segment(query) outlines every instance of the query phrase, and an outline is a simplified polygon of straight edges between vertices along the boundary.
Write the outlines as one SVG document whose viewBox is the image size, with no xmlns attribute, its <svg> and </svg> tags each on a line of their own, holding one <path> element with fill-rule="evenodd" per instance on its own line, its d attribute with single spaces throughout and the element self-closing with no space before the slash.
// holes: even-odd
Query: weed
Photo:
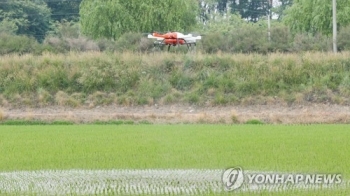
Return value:
<svg viewBox="0 0 350 196">
<path fill-rule="evenodd" d="M 238 116 L 237 112 L 234 110 L 232 110 L 231 113 L 231 119 L 232 123 L 239 123 L 240 122 Z"/>
<path fill-rule="evenodd" d="M 71 125 L 76 124 L 74 122 L 70 121 L 54 121 L 49 124 L 51 125 Z"/>
<path fill-rule="evenodd" d="M 49 123 L 44 121 L 32 120 L 7 120 L 0 123 L 2 125 L 16 125 L 14 126 L 23 125 L 48 125 Z"/>
<path fill-rule="evenodd" d="M 124 121 L 124 124 L 130 125 L 134 124 L 134 121 L 129 120 L 125 120 L 127 121 Z"/>
<path fill-rule="evenodd" d="M 4 111 L 0 108 L 0 121 L 6 120 L 5 119 L 5 115 Z"/>
<path fill-rule="evenodd" d="M 114 121 L 110 120 L 112 121 L 96 121 L 92 122 L 92 124 L 99 125 L 111 125 L 111 124 L 115 125 L 119 125 L 124 124 L 124 121 L 118 120 L 112 120 Z"/>
<path fill-rule="evenodd" d="M 245 124 L 251 124 L 254 125 L 263 124 L 265 123 L 261 121 L 256 119 L 252 119 L 247 121 L 246 120 Z"/>
<path fill-rule="evenodd" d="M 141 120 L 143 121 L 140 121 L 136 124 L 144 124 L 148 125 L 153 124 L 153 123 L 146 120 Z"/>
</svg>

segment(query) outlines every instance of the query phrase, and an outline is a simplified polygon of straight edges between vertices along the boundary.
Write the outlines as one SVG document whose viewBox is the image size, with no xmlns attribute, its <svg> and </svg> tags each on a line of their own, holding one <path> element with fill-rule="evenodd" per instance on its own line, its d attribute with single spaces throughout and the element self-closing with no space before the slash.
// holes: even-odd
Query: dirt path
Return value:
<svg viewBox="0 0 350 196">
<path fill-rule="evenodd" d="M 234 123 L 243 123 L 254 118 L 267 123 L 279 124 L 304 123 L 350 123 L 350 106 L 331 105 L 319 104 L 314 104 L 310 105 L 300 105 L 296 106 L 274 105 L 238 106 L 212 107 L 186 106 L 182 105 L 158 106 L 149 106 L 125 107 L 119 106 L 104 106 L 92 108 L 69 108 L 56 106 L 41 108 L 21 108 L 17 109 L 9 108 L 0 108 L 0 119 L 10 119 L 41 120 L 49 121 L 58 120 L 65 120 L 77 122 L 83 122 L 117 120 L 147 121 L 155 123 Z"/>
</svg>

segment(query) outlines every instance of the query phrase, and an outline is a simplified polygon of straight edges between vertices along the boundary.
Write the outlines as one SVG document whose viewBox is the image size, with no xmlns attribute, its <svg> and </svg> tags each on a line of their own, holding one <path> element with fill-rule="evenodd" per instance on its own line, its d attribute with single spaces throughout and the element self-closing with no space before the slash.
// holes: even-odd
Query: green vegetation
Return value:
<svg viewBox="0 0 350 196">
<path fill-rule="evenodd" d="M 161 1 L 145 0 L 141 2 L 138 0 L 131 0 L 125 1 L 113 0 L 102 2 L 99 0 L 82 0 L 80 7 L 80 21 L 83 33 L 94 38 L 104 38 L 116 40 L 123 34 L 129 32 L 150 32 L 155 30 L 160 31 L 168 31 L 171 29 L 177 29 L 177 31 L 187 31 L 197 23 L 196 18 L 198 10 L 198 2 L 194 0 L 165 0 Z M 174 9 L 180 5 L 182 9 Z"/>
<path fill-rule="evenodd" d="M 0 172 L 27 170 L 97 169 L 222 169 L 233 166 L 242 166 L 245 170 L 262 171 L 269 171 L 311 173 L 341 173 L 346 181 L 349 177 L 349 147 L 348 142 L 349 134 L 347 125 L 319 125 L 301 126 L 237 125 L 233 126 L 217 125 L 124 125 L 117 126 L 113 125 L 67 125 L 53 126 L 1 126 L 0 136 Z M 304 195 L 327 193 L 334 195 L 348 193 L 348 188 L 333 190 L 292 190 L 285 192 L 263 192 L 258 195 L 291 195 L 295 194 Z"/>
<path fill-rule="evenodd" d="M 116 168 L 120 169 L 173 168 L 192 168 L 215 169 L 238 165 L 250 170 L 294 172 L 339 172 L 348 177 L 350 175 L 348 155 L 349 150 L 348 139 L 350 137 L 347 125 L 319 125 L 303 126 L 237 125 L 233 126 L 219 125 L 124 125 L 117 126 L 113 125 L 65 125 L 53 126 L 1 126 L 0 149 L 0 171 L 51 169 L 109 169 Z"/>
<path fill-rule="evenodd" d="M 66 55 L 58 55 L 46 54 L 42 56 L 25 55 L 21 56 L 4 56 L 0 62 L 0 103 L 4 105 L 21 106 L 25 105 L 37 107 L 51 105 L 55 105 L 77 107 L 85 105 L 90 106 L 116 104 L 128 106 L 133 105 L 143 105 L 185 103 L 201 105 L 252 104 L 272 104 L 276 103 L 297 104 L 311 102 L 345 104 L 349 104 L 350 64 L 349 53 L 335 55 L 322 53 L 291 54 L 287 55 L 283 54 L 260 55 L 254 54 L 246 55 L 242 54 L 238 55 L 220 54 L 215 55 L 163 53 L 161 55 L 133 53 L 71 53 Z"/>
<path fill-rule="evenodd" d="M 16 125 L 14 126 L 23 125 L 72 125 L 73 123 L 74 122 L 64 121 L 55 121 L 51 122 L 41 121 L 37 121 L 19 120 L 9 120 L 1 121 L 0 119 L 0 125 Z"/>
<path fill-rule="evenodd" d="M 35 37 L 39 41 L 43 41 L 50 26 L 50 21 L 51 11 L 43 1 L 18 1 L 6 0 L 1 2 L 0 9 L 0 33 L 4 32 L 9 33 L 15 33 L 19 35 L 26 35 L 29 37 Z"/>
<path fill-rule="evenodd" d="M 7 120 L 1 119 L 1 112 L 0 115 L 0 125 L 12 125 L 16 126 L 23 125 L 66 125 L 83 124 L 102 125 L 126 125 L 137 124 L 133 121 L 129 120 L 122 121 L 124 120 L 119 120 L 99 121 L 94 121 L 87 123 L 79 123 L 71 121 L 56 121 L 48 122 L 50 121 L 31 120 Z M 151 122 L 145 121 L 140 121 L 136 123 L 139 124 L 152 124 Z"/>
<path fill-rule="evenodd" d="M 262 121 L 255 119 L 251 119 L 253 120 L 249 120 L 244 123 L 247 124 L 251 124 L 260 125 L 264 124 L 264 122 L 260 122 Z"/>
<path fill-rule="evenodd" d="M 296 0 L 289 9 L 286 10 L 285 17 L 285 22 L 293 31 L 300 32 L 307 32 L 312 34 L 321 33 L 325 35 L 332 35 L 332 5 L 331 1 L 325 0 Z M 346 26 L 350 24 L 350 17 L 349 6 L 350 0 L 337 0 L 337 24 L 342 27 Z"/>
<path fill-rule="evenodd" d="M 206 53 L 226 52 L 231 53 L 262 53 L 279 52 L 332 51 L 331 24 L 331 2 L 326 1 L 304 0 L 297 1 L 289 0 L 280 0 L 281 5 L 272 8 L 273 15 L 279 19 L 271 19 L 270 40 L 267 35 L 268 29 L 266 21 L 266 14 L 271 5 L 266 1 L 259 2 L 244 0 L 237 1 L 231 0 L 208 0 L 198 1 L 190 0 L 139 1 L 135 0 L 119 1 L 76 0 L 72 1 L 60 0 L 14 1 L 6 0 L 0 4 L 0 54 L 21 54 L 25 53 L 42 54 L 46 52 L 63 53 L 74 51 L 107 51 L 111 52 L 130 51 L 144 52 L 152 49 L 152 41 L 141 35 L 157 31 L 161 32 L 174 31 L 204 35 L 196 50 Z M 339 51 L 347 51 L 350 47 L 349 27 L 350 23 L 348 5 L 350 0 L 338 0 L 338 16 L 339 38 L 337 42 Z M 181 5 L 181 9 L 175 9 L 177 5 Z"/>
</svg>

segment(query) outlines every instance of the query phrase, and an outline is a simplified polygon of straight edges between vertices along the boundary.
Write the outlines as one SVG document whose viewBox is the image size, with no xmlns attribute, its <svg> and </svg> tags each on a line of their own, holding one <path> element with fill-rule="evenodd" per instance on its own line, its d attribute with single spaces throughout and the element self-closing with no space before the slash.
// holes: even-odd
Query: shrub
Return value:
<svg viewBox="0 0 350 196">
<path fill-rule="evenodd" d="M 101 51 L 105 51 L 112 52 L 117 51 L 117 45 L 115 41 L 106 39 L 99 39 L 98 41 L 97 39 L 97 44 L 100 50 Z"/>
<path fill-rule="evenodd" d="M 217 32 L 215 33 L 208 33 L 202 41 L 202 47 L 205 52 L 210 53 L 215 53 L 219 51 L 227 51 L 227 43 L 225 39 L 225 37 L 221 32 Z"/>
<path fill-rule="evenodd" d="M 337 42 L 338 42 L 338 49 L 341 51 L 345 51 L 345 50 L 349 51 L 350 49 L 350 24 L 349 26 L 343 27 L 340 29 Z"/>
<path fill-rule="evenodd" d="M 52 37 L 48 36 L 50 37 L 46 37 L 43 43 L 43 45 L 47 46 L 51 48 L 51 52 L 58 53 L 65 53 L 69 51 L 70 49 L 68 44 L 67 41 L 64 40 L 58 37 Z"/>
<path fill-rule="evenodd" d="M 145 37 L 142 37 L 139 41 L 139 43 L 138 50 L 142 52 L 151 51 L 149 50 L 153 48 L 153 44 L 154 40 L 149 39 Z"/>
<path fill-rule="evenodd" d="M 33 38 L 21 35 L 22 36 L 16 35 L 11 35 L 3 33 L 1 34 L 0 35 L 0 55 L 8 54 L 13 53 L 23 54 L 26 53 L 32 53 L 36 54 L 40 49 L 40 44 Z"/>
<path fill-rule="evenodd" d="M 292 51 L 296 52 L 309 51 L 323 51 L 328 52 L 326 51 L 331 51 L 332 47 L 332 40 L 328 37 L 324 35 L 319 34 L 313 35 L 304 33 L 302 34 L 297 34 L 295 35 L 292 47 Z"/>
<path fill-rule="evenodd" d="M 142 34 L 136 33 L 124 33 L 116 42 L 118 52 L 119 51 L 135 51 L 139 50 L 139 46 L 141 38 L 142 38 Z"/>
<path fill-rule="evenodd" d="M 271 30 L 271 40 L 269 48 L 269 51 L 274 52 L 287 52 L 291 51 L 290 45 L 292 41 L 292 36 L 287 26 L 278 26 L 276 27 L 272 27 Z"/>
<path fill-rule="evenodd" d="M 203 42 L 202 45 L 204 51 L 210 53 L 215 53 L 219 51 L 225 52 L 248 53 L 253 53 L 251 52 L 260 53 L 266 53 L 268 49 L 268 43 L 266 30 L 255 24 L 249 24 L 236 28 L 235 28 L 228 32 L 222 32 L 208 33 L 201 42 Z"/>
<path fill-rule="evenodd" d="M 227 41 L 231 44 L 227 47 L 229 47 L 229 51 L 235 52 L 250 53 L 266 53 L 268 49 L 268 39 L 266 29 L 263 28 L 258 25 L 250 24 L 239 28 L 235 29 L 229 34 L 228 35 L 228 39 Z"/>
<path fill-rule="evenodd" d="M 100 50 L 98 44 L 94 41 L 88 39 L 84 37 L 80 37 L 76 38 L 65 38 L 65 40 L 68 44 L 70 52 L 71 51 L 98 51 Z"/>
<path fill-rule="evenodd" d="M 83 52 L 88 51 L 100 51 L 99 44 L 96 42 L 88 39 L 84 37 L 72 38 L 67 38 L 51 37 L 47 37 L 44 41 L 44 45 L 46 45 L 50 46 L 51 50 L 52 51 L 56 53 L 65 53 L 69 51 Z"/>
</svg>

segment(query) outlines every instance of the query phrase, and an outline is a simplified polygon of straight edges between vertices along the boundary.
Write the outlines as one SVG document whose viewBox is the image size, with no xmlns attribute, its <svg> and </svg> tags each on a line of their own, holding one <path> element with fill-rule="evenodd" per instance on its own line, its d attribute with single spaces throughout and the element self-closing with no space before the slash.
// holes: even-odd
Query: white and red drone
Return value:
<svg viewBox="0 0 350 196">
<path fill-rule="evenodd" d="M 168 46 L 168 51 L 170 50 L 170 46 L 187 45 L 188 49 L 192 48 L 192 46 L 196 46 L 196 41 L 201 39 L 201 36 L 194 36 L 191 34 L 184 35 L 183 33 L 175 32 L 171 32 L 163 34 L 162 34 L 155 32 L 153 33 L 148 35 L 148 38 L 152 39 L 156 39 L 157 40 L 153 43 L 155 47 Z"/>
</svg>

